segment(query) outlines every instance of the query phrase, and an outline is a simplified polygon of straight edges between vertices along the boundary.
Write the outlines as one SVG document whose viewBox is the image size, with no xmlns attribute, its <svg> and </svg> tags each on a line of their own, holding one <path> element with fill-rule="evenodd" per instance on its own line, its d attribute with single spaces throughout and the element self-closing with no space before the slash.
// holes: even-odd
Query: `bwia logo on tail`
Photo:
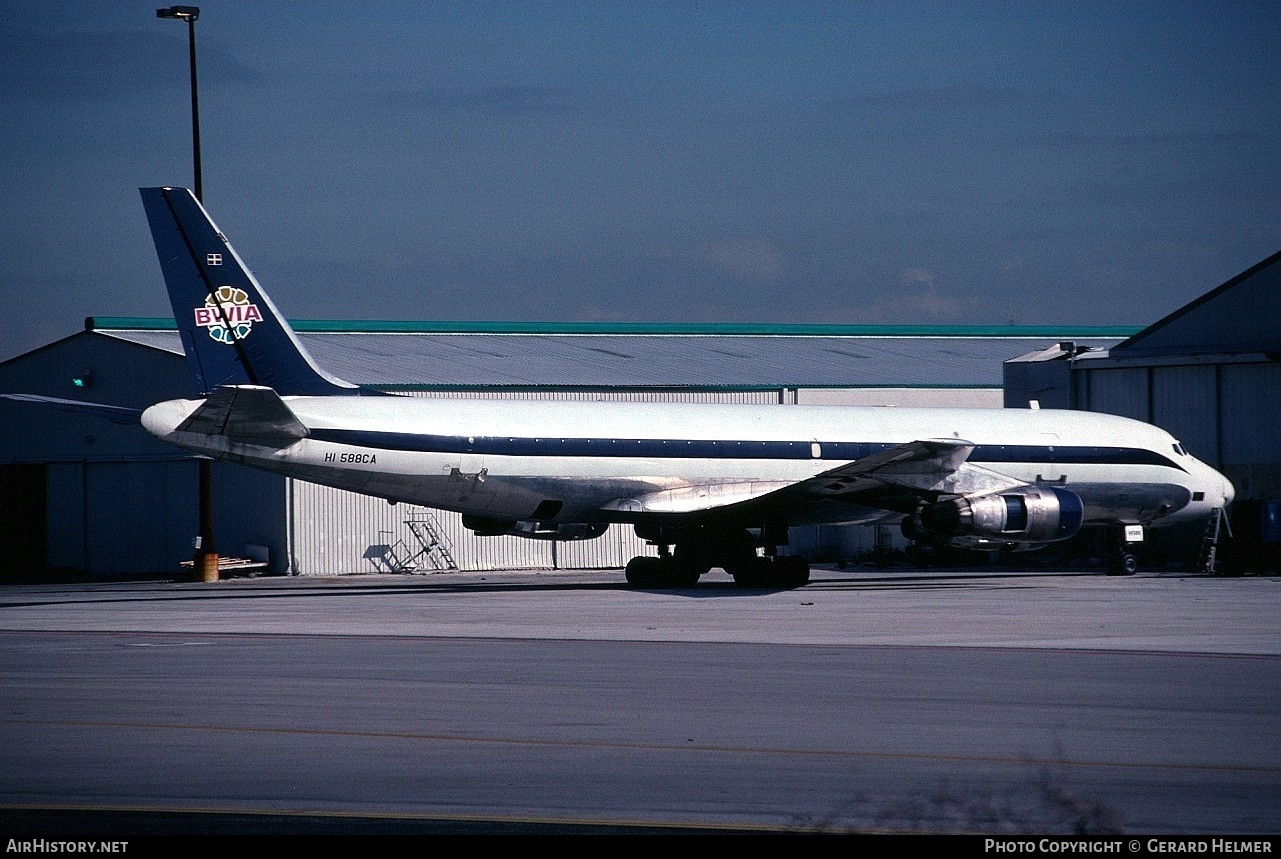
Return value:
<svg viewBox="0 0 1281 859">
<path fill-rule="evenodd" d="M 250 302 L 246 291 L 229 285 L 219 286 L 214 294 L 205 299 L 205 304 L 194 311 L 196 324 L 207 329 L 211 338 L 221 343 L 232 344 L 249 336 L 255 322 L 261 322 L 263 318 L 258 306 Z M 210 253 L 210 257 L 219 256 Z"/>
<path fill-rule="evenodd" d="M 192 192 L 186 188 L 162 187 L 139 189 L 197 393 L 207 395 L 222 385 L 267 385 L 281 395 L 373 394 L 324 372 L 312 358 Z"/>
</svg>

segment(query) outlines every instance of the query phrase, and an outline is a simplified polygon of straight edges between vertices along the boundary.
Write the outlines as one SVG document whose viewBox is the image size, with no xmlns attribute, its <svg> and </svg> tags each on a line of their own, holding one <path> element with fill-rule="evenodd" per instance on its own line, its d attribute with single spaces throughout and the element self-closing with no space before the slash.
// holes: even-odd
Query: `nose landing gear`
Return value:
<svg viewBox="0 0 1281 859">
<path fill-rule="evenodd" d="M 1139 560 L 1132 548 L 1133 544 L 1142 539 L 1142 526 L 1120 525 L 1109 529 L 1109 537 L 1106 553 L 1106 571 L 1108 575 L 1119 576 L 1135 575 L 1139 568 Z"/>
</svg>

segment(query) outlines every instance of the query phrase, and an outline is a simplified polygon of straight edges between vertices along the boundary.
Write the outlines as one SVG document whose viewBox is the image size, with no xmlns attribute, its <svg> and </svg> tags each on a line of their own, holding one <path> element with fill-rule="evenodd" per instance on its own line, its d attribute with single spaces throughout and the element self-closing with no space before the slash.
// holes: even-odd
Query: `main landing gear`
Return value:
<svg viewBox="0 0 1281 859">
<path fill-rule="evenodd" d="M 641 588 L 685 588 L 694 586 L 703 574 L 716 567 L 724 569 L 740 587 L 765 588 L 789 588 L 801 586 L 809 582 L 809 564 L 804 558 L 796 556 L 780 556 L 770 551 L 776 547 L 768 546 L 764 557 L 756 555 L 758 541 L 749 530 L 696 528 L 670 529 L 643 529 L 637 526 L 637 534 L 658 547 L 658 556 L 637 556 L 627 563 L 625 574 L 629 585 Z"/>
</svg>

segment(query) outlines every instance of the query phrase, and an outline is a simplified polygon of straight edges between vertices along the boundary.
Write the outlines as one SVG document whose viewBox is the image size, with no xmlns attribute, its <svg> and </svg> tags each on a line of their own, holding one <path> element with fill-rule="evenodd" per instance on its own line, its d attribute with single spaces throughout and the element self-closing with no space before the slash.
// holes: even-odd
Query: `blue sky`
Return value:
<svg viewBox="0 0 1281 859">
<path fill-rule="evenodd" d="M 447 3 L 204 2 L 197 27 L 204 203 L 288 317 L 314 319 L 1042 325 L 1148 325 L 1281 248 L 1281 8 L 1272 3 L 1122 2 L 1105 3 L 821 2 Z M 137 187 L 193 184 L 186 24 L 156 18 L 158 2 L 70 2 L 8 4 L 0 12 L 0 141 L 0 361 L 80 330 L 85 316 L 170 316 Z"/>
</svg>

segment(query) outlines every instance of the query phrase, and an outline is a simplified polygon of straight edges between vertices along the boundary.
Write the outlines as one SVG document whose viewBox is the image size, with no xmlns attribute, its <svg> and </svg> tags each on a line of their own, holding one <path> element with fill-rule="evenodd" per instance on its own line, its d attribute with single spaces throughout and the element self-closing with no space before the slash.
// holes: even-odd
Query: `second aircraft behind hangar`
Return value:
<svg viewBox="0 0 1281 859">
<path fill-rule="evenodd" d="M 805 559 L 782 553 L 790 525 L 898 522 L 909 539 L 965 548 L 1023 550 L 1070 539 L 1084 528 L 1110 528 L 1122 569 L 1133 569 L 1120 535 L 1126 526 L 1160 526 L 1208 518 L 1234 498 L 1231 483 L 1156 426 L 1116 416 L 1077 411 L 430 399 L 391 395 L 355 386 L 320 370 L 195 196 L 188 189 L 165 187 L 140 190 L 198 397 L 155 404 L 142 414 L 143 427 L 163 440 L 198 453 L 342 489 L 461 513 L 465 525 L 480 534 L 566 540 L 595 538 L 611 524 L 630 524 L 657 552 L 628 562 L 626 580 L 637 586 L 688 586 L 717 566 L 743 585 L 797 585 L 809 580 Z"/>
</svg>

